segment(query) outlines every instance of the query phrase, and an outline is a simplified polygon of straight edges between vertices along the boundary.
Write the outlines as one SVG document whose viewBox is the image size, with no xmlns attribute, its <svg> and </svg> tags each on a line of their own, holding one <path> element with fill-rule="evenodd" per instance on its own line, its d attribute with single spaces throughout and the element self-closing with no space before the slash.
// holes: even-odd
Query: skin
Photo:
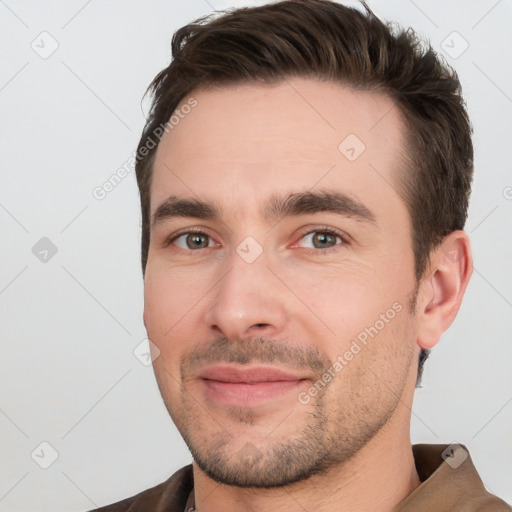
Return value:
<svg viewBox="0 0 512 512">
<path fill-rule="evenodd" d="M 151 192 L 151 213 L 171 195 L 215 203 L 221 218 L 173 217 L 153 225 L 145 278 L 144 322 L 150 339 L 160 352 L 152 364 L 165 405 L 192 453 L 196 506 L 200 512 L 219 511 L 392 510 L 421 483 L 414 467 L 409 430 L 419 350 L 433 347 L 457 314 L 472 269 L 469 241 L 465 231 L 452 232 L 431 255 L 431 265 L 421 283 L 415 283 L 410 218 L 399 192 L 397 170 L 406 151 L 403 119 L 390 98 L 377 93 L 359 92 L 340 85 L 309 79 L 290 78 L 275 86 L 253 84 L 192 91 L 198 105 L 164 136 L 157 150 Z M 203 367 L 229 360 L 237 367 L 262 363 L 299 374 L 305 379 L 299 388 L 256 406 L 230 407 L 210 398 L 198 374 Z M 341 192 L 365 205 L 374 215 L 375 223 L 333 212 L 315 212 L 268 220 L 262 208 L 273 194 L 287 195 L 307 191 Z M 307 404 L 299 400 L 351 344 L 358 335 L 396 304 L 400 309 Z M 351 162 L 337 148 L 348 134 L 356 134 L 366 147 L 357 159 Z M 263 251 L 251 264 L 246 262 L 235 249 L 250 235 Z M 186 229 L 204 231 L 200 249 L 187 245 Z M 321 238 L 326 226 L 342 234 Z M 416 309 L 410 306 L 416 293 Z"/>
</svg>

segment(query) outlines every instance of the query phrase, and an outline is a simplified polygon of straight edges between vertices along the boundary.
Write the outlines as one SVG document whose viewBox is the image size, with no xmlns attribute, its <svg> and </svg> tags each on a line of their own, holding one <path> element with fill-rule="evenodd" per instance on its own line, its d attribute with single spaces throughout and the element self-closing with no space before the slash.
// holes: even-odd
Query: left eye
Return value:
<svg viewBox="0 0 512 512">
<path fill-rule="evenodd" d="M 341 237 L 337 234 L 325 231 L 316 231 L 307 234 L 301 238 L 301 246 L 303 247 L 319 249 L 328 249 L 337 245 L 343 241 Z"/>
<path fill-rule="evenodd" d="M 189 232 L 176 237 L 173 241 L 179 248 L 187 250 L 188 249 L 201 249 L 211 247 L 215 245 L 213 241 L 207 234 L 198 232 Z"/>
</svg>

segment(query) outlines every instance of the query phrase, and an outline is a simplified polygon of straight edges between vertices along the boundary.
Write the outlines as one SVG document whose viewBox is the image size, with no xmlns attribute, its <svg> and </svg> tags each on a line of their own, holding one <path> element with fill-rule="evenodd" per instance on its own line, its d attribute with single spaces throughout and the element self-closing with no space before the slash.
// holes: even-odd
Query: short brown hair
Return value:
<svg viewBox="0 0 512 512">
<path fill-rule="evenodd" d="M 156 146 L 147 152 L 147 141 L 156 130 L 168 121 L 181 101 L 196 88 L 258 82 L 274 84 L 292 76 L 316 78 L 348 85 L 358 90 L 382 92 L 392 98 L 400 110 L 406 123 L 407 155 L 406 172 L 400 171 L 399 188 L 410 212 L 412 227 L 411 237 L 415 260 L 415 273 L 418 283 L 428 269 L 430 251 L 438 245 L 448 233 L 463 228 L 466 220 L 473 170 L 472 131 L 456 72 L 439 57 L 429 44 L 423 43 L 412 29 L 405 30 L 380 20 L 363 1 L 365 12 L 327 0 L 283 0 L 258 7 L 234 9 L 219 16 L 212 14 L 201 18 L 177 30 L 172 39 L 172 62 L 155 77 L 147 90 L 153 94 L 153 101 L 137 151 L 136 175 L 141 198 L 142 218 L 142 270 L 145 275 L 150 239 L 150 191 Z M 419 360 L 418 383 L 428 351 L 422 349 Z"/>
</svg>

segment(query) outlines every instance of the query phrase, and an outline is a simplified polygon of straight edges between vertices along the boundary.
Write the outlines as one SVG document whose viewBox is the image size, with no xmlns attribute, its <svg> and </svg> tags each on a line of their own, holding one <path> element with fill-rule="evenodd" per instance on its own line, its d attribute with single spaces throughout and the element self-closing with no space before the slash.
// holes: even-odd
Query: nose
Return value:
<svg viewBox="0 0 512 512">
<path fill-rule="evenodd" d="M 205 319 L 211 330 L 215 331 L 230 339 L 242 339 L 249 336 L 276 336 L 282 333 L 287 321 L 286 299 L 283 295 L 282 285 L 267 266 L 267 261 L 264 253 L 255 261 L 248 263 L 234 251 L 224 267 L 223 276 L 213 290 L 205 315 Z"/>
</svg>

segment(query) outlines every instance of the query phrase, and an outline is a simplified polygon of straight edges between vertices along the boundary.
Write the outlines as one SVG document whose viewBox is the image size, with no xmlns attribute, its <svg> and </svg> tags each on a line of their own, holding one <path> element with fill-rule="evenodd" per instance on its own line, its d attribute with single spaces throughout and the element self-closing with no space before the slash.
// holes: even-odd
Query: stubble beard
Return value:
<svg viewBox="0 0 512 512">
<path fill-rule="evenodd" d="M 399 400 L 388 403 L 386 408 L 377 410 L 367 404 L 345 412 L 338 406 L 336 419 L 329 418 L 327 404 L 333 400 L 324 393 L 307 406 L 297 402 L 297 410 L 282 422 L 287 424 L 295 415 L 300 415 L 299 426 L 293 434 L 279 437 L 279 427 L 262 442 L 252 442 L 252 436 L 246 436 L 247 440 L 241 447 L 231 433 L 206 415 L 201 416 L 202 408 L 189 399 L 185 401 L 183 393 L 180 414 L 171 414 L 197 465 L 208 477 L 221 484 L 245 488 L 272 488 L 281 487 L 305 480 L 315 475 L 322 475 L 336 467 L 342 467 L 368 443 L 391 418 Z M 229 419 L 252 427 L 257 421 L 257 414 L 247 408 L 232 408 Z"/>
<path fill-rule="evenodd" d="M 288 414 L 285 410 L 276 421 L 276 426 L 262 438 L 262 429 L 258 427 L 258 411 L 249 407 L 234 407 L 226 409 L 217 419 L 187 388 L 182 377 L 179 396 L 172 400 L 173 393 L 166 389 L 166 379 L 157 378 L 157 382 L 167 409 L 190 451 L 196 464 L 208 477 L 221 484 L 245 488 L 278 488 L 305 480 L 315 475 L 323 475 L 336 467 L 340 468 L 353 458 L 391 419 L 399 403 L 407 382 L 407 377 L 413 355 L 403 346 L 393 355 L 401 360 L 394 369 L 396 373 L 392 379 L 392 390 L 371 368 L 378 369 L 368 360 L 364 362 L 349 375 L 344 375 L 350 368 L 345 368 L 306 405 L 297 401 Z M 311 366 L 325 371 L 327 360 L 318 357 Z M 231 360 L 240 363 L 247 362 L 234 352 Z M 235 433 L 242 423 L 245 441 Z M 297 426 L 290 434 L 289 423 L 294 421 Z M 279 427 L 281 423 L 289 427 L 285 434 Z M 271 361 L 271 357 L 259 357 L 266 362 Z M 191 357 L 188 363 L 193 364 L 195 360 Z M 336 387 L 331 385 L 341 378 Z M 255 436 L 249 433 L 254 428 Z M 364 360 L 368 355 L 360 355 Z"/>
</svg>

